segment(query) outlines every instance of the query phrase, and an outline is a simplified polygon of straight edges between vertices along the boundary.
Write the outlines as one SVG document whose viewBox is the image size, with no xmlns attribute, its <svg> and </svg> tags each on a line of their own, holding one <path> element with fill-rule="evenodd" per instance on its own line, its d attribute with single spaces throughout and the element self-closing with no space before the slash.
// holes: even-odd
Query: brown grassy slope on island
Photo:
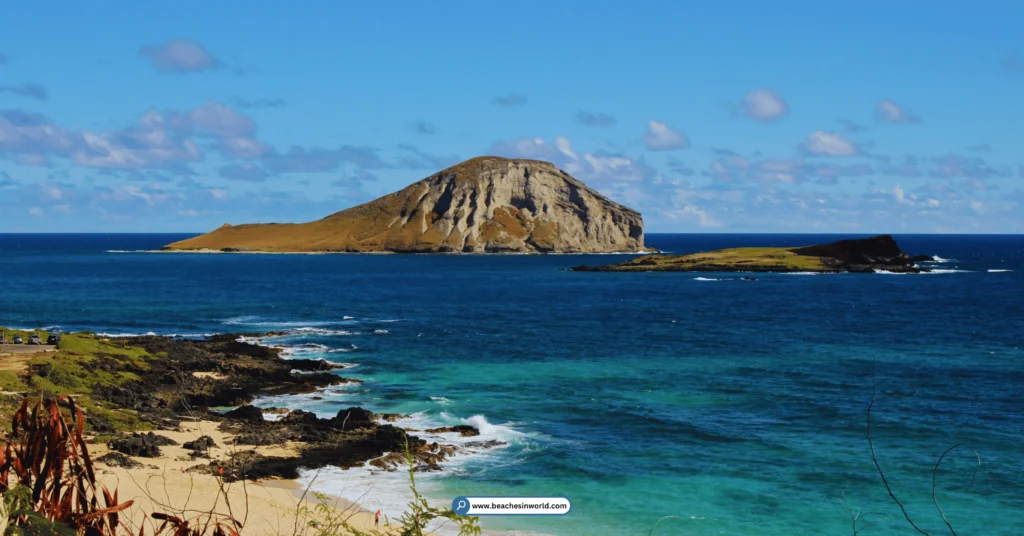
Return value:
<svg viewBox="0 0 1024 536">
<path fill-rule="evenodd" d="M 792 248 L 770 247 L 733 248 L 685 255 L 653 255 L 636 258 L 620 263 L 602 266 L 578 266 L 574 271 L 642 272 L 665 271 L 692 272 L 806 272 L 827 273 L 847 271 L 856 272 L 869 272 L 877 270 L 914 273 L 922 270 L 913 263 L 920 258 L 912 258 L 901 250 L 893 238 L 887 234 L 869 238 L 844 240 L 830 244 Z"/>
<path fill-rule="evenodd" d="M 754 272 L 784 272 L 807 271 L 819 272 L 828 271 L 822 258 L 799 255 L 786 248 L 735 248 L 685 255 L 651 255 L 608 266 L 593 267 L 598 271 L 608 271 L 635 272 L 658 271 L 724 272 L 740 270 Z"/>
<path fill-rule="evenodd" d="M 278 252 L 628 252 L 644 250 L 643 224 L 641 214 L 603 196 L 548 162 L 494 157 L 478 157 L 446 169 L 394 193 L 309 223 L 226 225 L 212 232 L 168 245 L 164 250 L 228 250 Z"/>
</svg>

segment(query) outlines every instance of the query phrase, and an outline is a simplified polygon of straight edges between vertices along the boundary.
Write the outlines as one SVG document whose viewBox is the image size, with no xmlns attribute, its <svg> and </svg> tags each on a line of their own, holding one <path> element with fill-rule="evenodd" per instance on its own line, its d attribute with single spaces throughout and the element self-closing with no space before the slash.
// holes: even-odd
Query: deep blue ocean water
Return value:
<svg viewBox="0 0 1024 536">
<path fill-rule="evenodd" d="M 508 446 L 455 458 L 442 473 L 422 476 L 429 498 L 442 505 L 459 495 L 566 496 L 573 502 L 572 512 L 564 517 L 489 517 L 485 529 L 564 535 L 644 535 L 665 515 L 655 535 L 792 535 L 851 534 L 851 520 L 839 496 L 855 511 L 888 513 L 859 534 L 914 534 L 878 478 L 865 437 L 865 410 L 871 399 L 873 369 L 878 391 L 873 432 L 877 454 L 895 491 L 917 523 L 933 534 L 948 534 L 931 501 L 932 471 L 939 454 L 956 443 L 968 443 L 981 453 L 982 465 L 970 490 L 973 456 L 956 450 L 939 469 L 937 497 L 958 534 L 1019 536 L 1024 526 L 1024 236 L 896 236 L 905 251 L 942 256 L 941 274 L 760 275 L 753 283 L 729 274 L 628 274 L 567 272 L 568 266 L 625 261 L 626 256 L 209 255 L 141 253 L 186 235 L 0 235 L 0 325 L 120 333 L 198 334 L 286 330 L 288 335 L 261 342 L 289 347 L 289 353 L 353 364 L 344 374 L 366 380 L 361 386 L 330 391 L 321 401 L 308 396 L 263 401 L 330 414 L 351 405 L 412 415 L 403 424 L 412 428 L 470 422 Z M 403 475 L 375 475 L 357 470 L 321 473 L 317 487 L 396 512 Z M 648 235 L 649 245 L 680 253 L 743 245 L 805 245 L 843 237 L 818 235 Z"/>
</svg>

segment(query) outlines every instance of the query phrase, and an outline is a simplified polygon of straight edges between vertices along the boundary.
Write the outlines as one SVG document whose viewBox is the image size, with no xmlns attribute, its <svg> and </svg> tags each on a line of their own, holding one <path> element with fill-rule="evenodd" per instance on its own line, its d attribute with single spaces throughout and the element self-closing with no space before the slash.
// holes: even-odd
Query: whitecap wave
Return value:
<svg viewBox="0 0 1024 536">
<path fill-rule="evenodd" d="M 6 326 L 6 329 L 16 331 L 53 331 L 57 330 L 59 331 L 62 326 L 58 325 L 54 325 L 50 326 L 34 327 L 33 328 L 13 326 Z"/>
<path fill-rule="evenodd" d="M 989 273 L 1000 273 L 1013 272 L 1013 270 L 1009 269 L 990 269 L 986 271 Z"/>
<path fill-rule="evenodd" d="M 932 269 L 922 273 L 929 274 L 934 274 L 939 275 L 943 274 L 964 273 L 968 273 L 972 270 L 950 269 Z"/>
<path fill-rule="evenodd" d="M 357 393 L 351 392 L 359 387 L 360 383 L 350 382 L 319 388 L 315 392 L 299 394 L 265 395 L 255 397 L 251 404 L 258 407 L 276 407 L 291 410 L 299 409 L 312 412 L 322 418 L 330 418 L 335 416 L 340 408 L 346 406 L 337 406 L 338 402 L 352 400 L 352 405 L 358 405 L 353 399 Z M 334 404 L 324 404 L 325 399 L 336 403 Z M 333 408 L 333 412 L 324 408 Z"/>
<path fill-rule="evenodd" d="M 714 278 L 699 277 L 695 277 L 694 280 L 697 281 L 720 281 L 720 279 Z"/>
<path fill-rule="evenodd" d="M 151 332 L 139 333 L 117 333 L 101 332 L 95 334 L 99 337 L 112 338 L 128 338 L 135 337 L 154 336 L 158 335 L 154 332 L 150 331 Z"/>
<path fill-rule="evenodd" d="M 298 334 L 323 335 L 328 336 L 340 336 L 359 335 L 359 332 L 354 332 L 346 330 L 339 330 L 308 326 L 301 327 L 293 328 L 287 330 L 289 333 Z"/>
<path fill-rule="evenodd" d="M 878 274 L 893 275 L 908 275 L 911 273 L 907 272 L 894 272 L 886 270 L 878 269 L 874 269 L 874 273 Z"/>
<path fill-rule="evenodd" d="M 492 424 L 482 415 L 476 415 L 461 420 L 464 424 L 472 426 L 478 429 L 481 434 L 477 437 L 485 440 L 490 439 L 494 439 L 507 442 L 514 441 L 519 441 L 525 438 L 527 435 L 511 427 L 511 423 L 501 424 Z"/>
<path fill-rule="evenodd" d="M 946 259 L 936 255 L 932 256 L 933 261 L 926 261 L 924 262 L 942 263 L 946 263 L 957 262 L 957 260 L 955 259 Z"/>
<path fill-rule="evenodd" d="M 253 315 L 244 315 L 219 320 L 221 324 L 229 325 L 255 326 L 264 327 L 275 327 L 283 329 L 309 327 L 326 326 L 339 323 L 335 321 L 293 321 L 275 320 Z"/>
<path fill-rule="evenodd" d="M 343 320 L 353 320 L 354 318 L 355 317 L 345 315 L 344 317 L 343 315 Z"/>
<path fill-rule="evenodd" d="M 201 339 L 209 338 L 220 334 L 217 333 L 160 333 L 152 331 L 142 333 L 134 332 L 121 332 L 117 333 L 109 332 L 97 332 L 96 336 L 107 338 L 120 338 L 149 337 L 156 336 L 174 338 Z"/>
<path fill-rule="evenodd" d="M 391 333 L 387 330 L 381 329 L 376 329 L 375 331 L 374 329 L 374 334 L 387 334 Z"/>
<path fill-rule="evenodd" d="M 451 400 L 446 397 L 441 396 L 437 397 L 433 396 L 428 397 L 434 401 L 443 406 L 449 405 L 451 404 Z"/>
<path fill-rule="evenodd" d="M 821 272 L 781 272 L 785 275 L 823 275 L 823 273 Z"/>
</svg>

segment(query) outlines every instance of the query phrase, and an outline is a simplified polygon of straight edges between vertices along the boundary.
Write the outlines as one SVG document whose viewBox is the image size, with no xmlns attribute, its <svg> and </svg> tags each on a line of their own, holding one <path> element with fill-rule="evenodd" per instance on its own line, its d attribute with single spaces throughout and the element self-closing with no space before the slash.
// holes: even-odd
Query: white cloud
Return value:
<svg viewBox="0 0 1024 536">
<path fill-rule="evenodd" d="M 217 69 L 221 66 L 221 62 L 206 50 L 204 46 L 190 39 L 175 39 L 156 45 L 148 45 L 140 48 L 140 55 L 148 59 L 156 70 L 167 73 L 177 73 L 194 72 Z"/>
<path fill-rule="evenodd" d="M 876 108 L 876 116 L 879 120 L 891 123 L 915 123 L 920 122 L 920 118 L 915 115 L 909 110 L 902 107 L 892 100 L 886 99 L 879 102 Z"/>
<path fill-rule="evenodd" d="M 201 106 L 183 113 L 168 113 L 168 121 L 174 129 L 186 134 L 219 138 L 241 138 L 250 137 L 255 134 L 256 128 L 255 122 L 251 118 L 239 113 L 229 106 L 215 101 L 209 101 Z M 147 116 L 154 122 L 162 123 L 163 119 L 157 112 L 150 112 Z"/>
<path fill-rule="evenodd" d="M 752 91 L 745 96 L 742 103 L 744 114 L 749 118 L 765 121 L 770 121 L 781 117 L 787 113 L 788 107 L 784 99 L 776 91 L 764 88 L 760 88 Z"/>
<path fill-rule="evenodd" d="M 577 155 L 572 151 L 570 142 L 567 138 L 563 137 L 557 137 L 556 140 L 556 146 L 561 153 L 567 157 L 573 160 L 578 159 Z"/>
<path fill-rule="evenodd" d="M 43 209 L 39 207 L 31 207 L 28 211 L 28 213 L 32 216 L 38 217 L 43 215 Z"/>
<path fill-rule="evenodd" d="M 802 147 L 805 152 L 815 155 L 824 156 L 851 156 L 859 154 L 859 150 L 857 146 L 839 134 L 818 130 L 808 135 L 807 139 Z"/>
<path fill-rule="evenodd" d="M 44 198 L 54 201 L 58 201 L 62 199 L 65 193 L 59 188 L 55 186 L 51 185 L 43 185 L 40 190 L 40 192 Z"/>
<path fill-rule="evenodd" d="M 651 150 L 673 150 L 688 148 L 689 143 L 685 135 L 673 129 L 666 124 L 654 120 L 650 120 L 644 135 L 644 142 L 647 148 Z"/>
<path fill-rule="evenodd" d="M 246 159 L 257 158 L 271 153 L 274 150 L 269 146 L 252 138 L 230 138 L 219 141 L 215 146 L 218 151 L 227 156 Z"/>
<path fill-rule="evenodd" d="M 599 151 L 592 153 L 578 153 L 572 149 L 570 141 L 564 137 L 556 137 L 554 144 L 547 143 L 543 138 L 522 138 L 495 143 L 492 149 L 494 154 L 507 157 L 535 159 L 549 161 L 587 183 L 605 188 L 611 187 L 616 188 L 628 183 L 640 182 L 655 172 L 643 163 L 642 159 L 635 159 L 628 156 Z"/>
<path fill-rule="evenodd" d="M 696 220 L 697 225 L 701 227 L 720 227 L 721 223 L 718 221 L 706 211 L 694 205 L 688 204 L 674 210 L 664 211 L 663 214 L 670 219 L 676 220 L 680 219 L 685 220 Z"/>
</svg>

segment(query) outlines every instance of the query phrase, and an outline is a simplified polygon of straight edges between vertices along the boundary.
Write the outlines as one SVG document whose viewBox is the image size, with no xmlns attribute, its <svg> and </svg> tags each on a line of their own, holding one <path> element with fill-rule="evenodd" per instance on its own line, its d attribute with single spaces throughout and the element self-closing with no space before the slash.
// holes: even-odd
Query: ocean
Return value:
<svg viewBox="0 0 1024 536">
<path fill-rule="evenodd" d="M 365 383 L 311 395 L 261 400 L 263 404 L 312 410 L 327 417 L 350 405 L 410 415 L 398 424 L 416 429 L 467 422 L 481 428 L 481 438 L 440 438 L 447 442 L 499 439 L 503 447 L 468 450 L 418 480 L 430 501 L 442 506 L 461 495 L 568 497 L 573 509 L 566 516 L 483 517 L 482 526 L 490 532 L 570 536 L 677 535 L 852 535 L 852 513 L 876 513 L 859 521 L 862 536 L 917 534 L 889 497 L 874 465 L 866 436 L 866 411 L 876 385 L 872 433 L 876 454 L 891 487 L 916 523 L 931 534 L 949 533 L 932 500 L 933 470 L 936 500 L 959 535 L 1020 536 L 1024 527 L 1024 236 L 895 236 L 906 252 L 940 256 L 933 274 L 762 274 L 747 282 L 735 274 L 637 273 L 575 273 L 566 268 L 627 260 L 624 255 L 278 255 L 158 254 L 141 252 L 190 235 L 80 235 L 0 235 L 0 325 L 123 334 L 203 334 L 279 331 L 286 333 L 260 342 L 285 347 L 288 354 L 351 364 L 342 373 Z M 314 487 L 396 515 L 407 498 L 405 475 L 355 470 L 307 474 Z M 647 244 L 676 254 L 735 246 L 806 245 L 847 237 L 825 235 L 650 235 Z M 934 469 L 943 451 L 962 442 L 978 450 L 981 466 L 967 449 L 954 450 Z"/>
</svg>

